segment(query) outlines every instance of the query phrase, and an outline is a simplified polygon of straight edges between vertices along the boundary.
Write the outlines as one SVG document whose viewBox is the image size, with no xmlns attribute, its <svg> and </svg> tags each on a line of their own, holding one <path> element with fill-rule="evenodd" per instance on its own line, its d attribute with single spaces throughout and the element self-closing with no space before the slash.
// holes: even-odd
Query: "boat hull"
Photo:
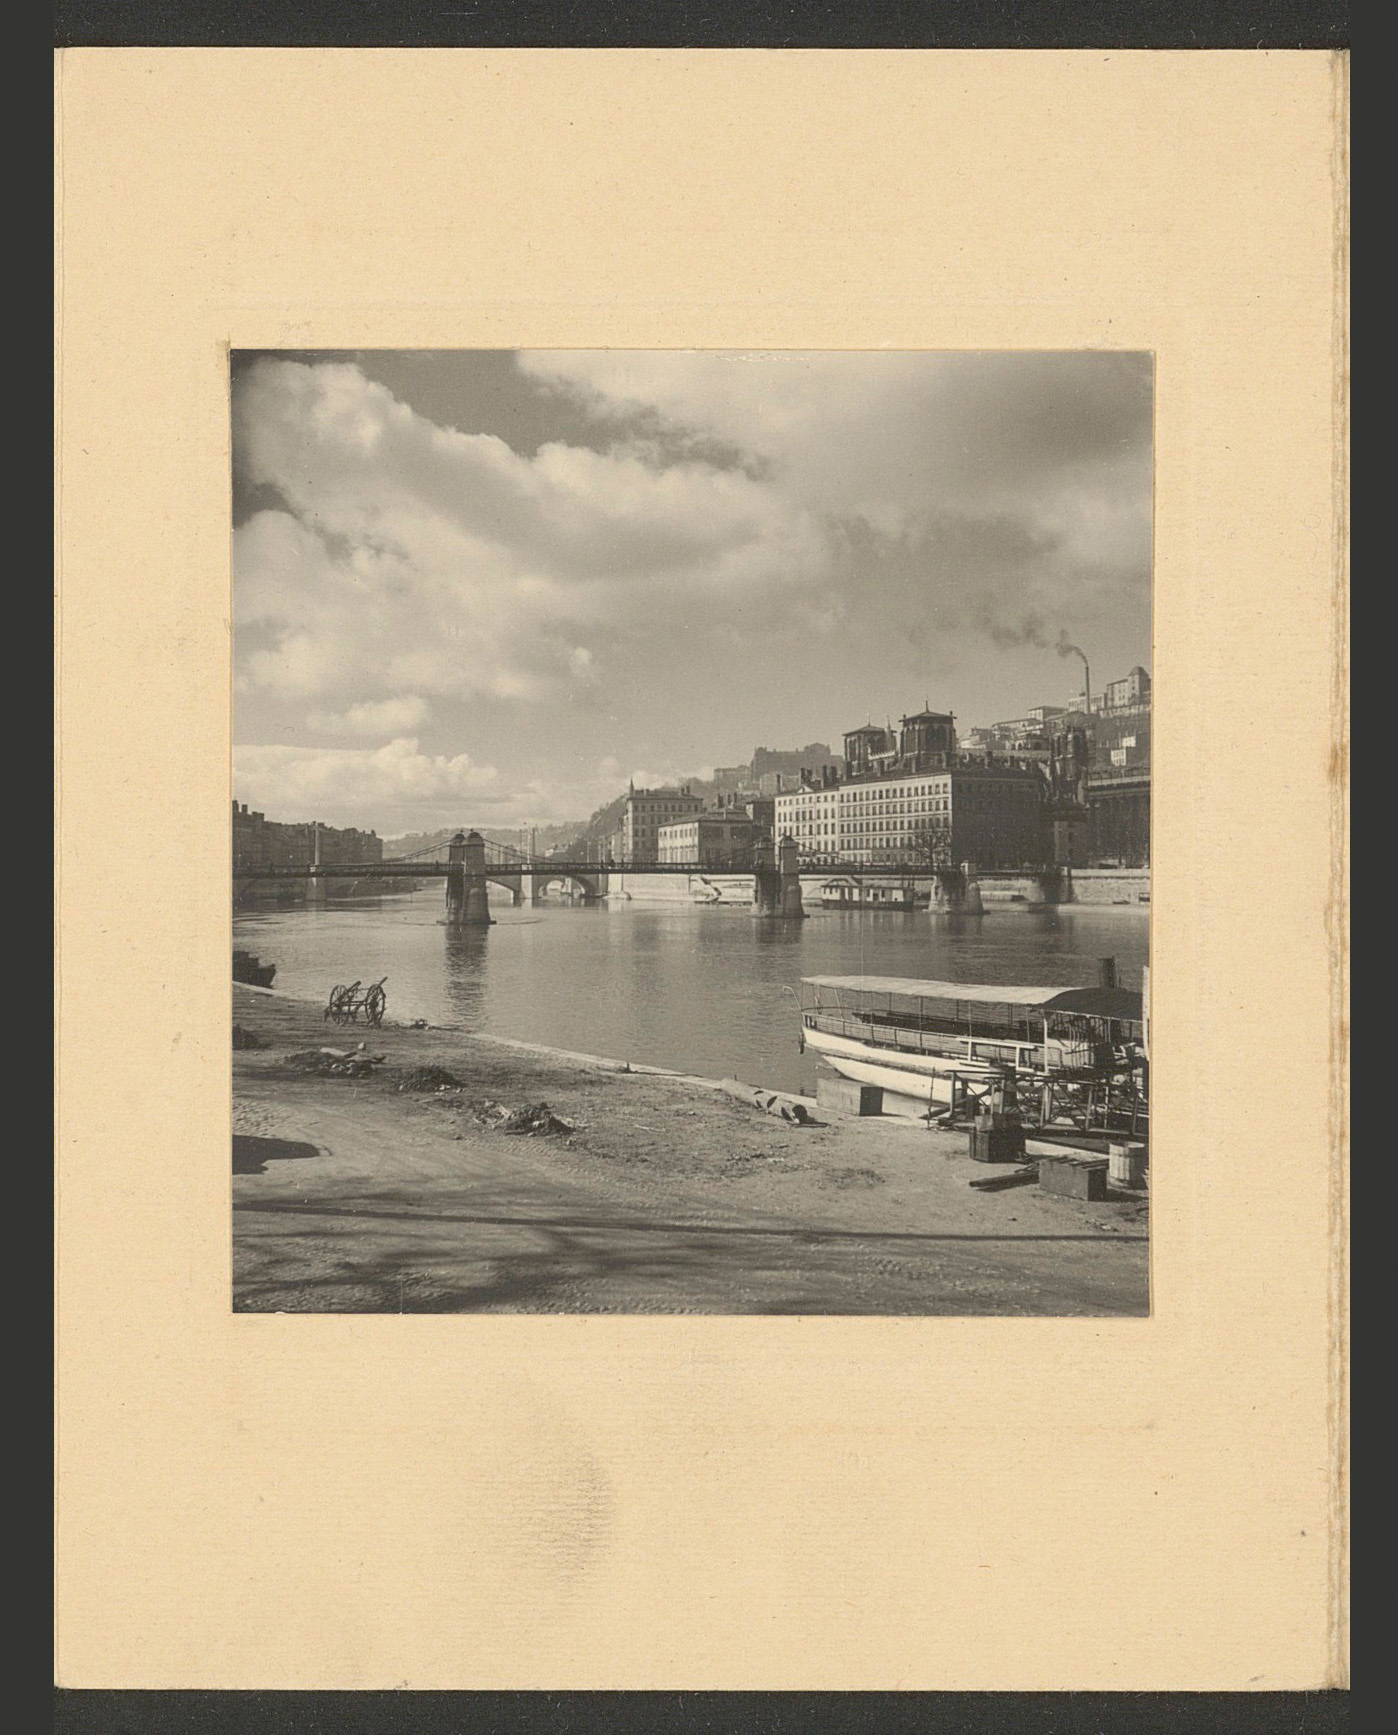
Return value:
<svg viewBox="0 0 1398 1735">
<path fill-rule="evenodd" d="M 948 1057 L 894 1053 L 820 1030 L 807 1029 L 804 1042 L 844 1076 L 920 1102 L 951 1105 L 953 1092 L 978 1094 L 1002 1075 L 996 1069 Z"/>
</svg>

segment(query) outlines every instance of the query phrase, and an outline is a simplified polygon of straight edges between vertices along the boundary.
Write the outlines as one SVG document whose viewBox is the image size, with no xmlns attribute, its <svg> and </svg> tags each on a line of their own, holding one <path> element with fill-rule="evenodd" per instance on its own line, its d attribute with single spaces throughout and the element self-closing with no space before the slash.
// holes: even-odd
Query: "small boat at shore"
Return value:
<svg viewBox="0 0 1398 1735">
<path fill-rule="evenodd" d="M 1041 1118 L 1048 1122 L 1059 1108 L 1082 1113 L 1106 1126 L 1122 1115 L 1137 1127 L 1146 1114 L 1142 995 L 1118 988 L 963 984 L 895 977 L 819 976 L 802 979 L 800 1042 L 844 1076 L 929 1105 L 975 1101 L 1008 1077 L 1041 1092 Z"/>
<path fill-rule="evenodd" d="M 276 975 L 277 966 L 273 964 L 263 964 L 255 954 L 241 949 L 234 949 L 232 957 L 232 976 L 234 981 L 247 985 L 270 988 Z"/>
</svg>

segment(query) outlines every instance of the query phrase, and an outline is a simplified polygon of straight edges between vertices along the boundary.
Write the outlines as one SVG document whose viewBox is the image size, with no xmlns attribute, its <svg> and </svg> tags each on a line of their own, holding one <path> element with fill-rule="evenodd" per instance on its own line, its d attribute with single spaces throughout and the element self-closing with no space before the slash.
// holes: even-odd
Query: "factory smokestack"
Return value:
<svg viewBox="0 0 1398 1735">
<path fill-rule="evenodd" d="M 1090 715 L 1091 709 L 1090 665 L 1086 654 L 1081 648 L 1067 639 L 1066 634 L 1061 633 L 1056 648 L 1060 656 L 1075 655 L 1082 660 L 1084 667 L 1084 683 L 1085 711 Z"/>
</svg>

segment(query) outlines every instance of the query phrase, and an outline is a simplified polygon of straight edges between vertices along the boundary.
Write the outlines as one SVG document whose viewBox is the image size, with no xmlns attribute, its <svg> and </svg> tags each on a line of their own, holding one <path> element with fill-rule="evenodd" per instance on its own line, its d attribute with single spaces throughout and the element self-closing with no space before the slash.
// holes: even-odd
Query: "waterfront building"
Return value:
<svg viewBox="0 0 1398 1735">
<path fill-rule="evenodd" d="M 704 867 L 746 869 L 751 866 L 756 829 L 751 819 L 739 812 L 710 810 L 674 820 L 659 827 L 656 860 L 674 864 L 696 863 Z"/>
<path fill-rule="evenodd" d="M 840 860 L 874 866 L 953 866 L 968 861 L 982 867 L 1013 867 L 1040 864 L 1048 851 L 1042 818 L 1047 783 L 1037 768 L 957 761 L 937 771 L 907 771 L 852 780 L 840 788 L 836 831 Z"/>
<path fill-rule="evenodd" d="M 1085 854 L 1090 864 L 1129 867 L 1146 867 L 1150 858 L 1150 769 L 1123 769 L 1094 774 L 1089 778 Z"/>
<path fill-rule="evenodd" d="M 765 838 L 770 841 L 774 836 L 775 814 L 775 797 L 739 791 L 719 794 L 710 811 L 736 819 L 748 819 L 754 828 L 754 839 Z"/>
<path fill-rule="evenodd" d="M 249 810 L 248 805 L 234 802 L 232 810 L 233 868 L 266 866 L 269 860 L 265 817 L 263 813 Z"/>
<path fill-rule="evenodd" d="M 703 799 L 691 793 L 687 785 L 676 788 L 636 789 L 634 784 L 629 787 L 619 823 L 612 837 L 612 856 L 620 864 L 657 861 L 660 827 L 702 811 Z"/>
<path fill-rule="evenodd" d="M 297 823 L 269 822 L 261 812 L 250 811 L 246 804 L 233 803 L 233 869 L 261 866 L 297 867 L 318 865 L 351 865 L 380 863 L 383 859 L 383 842 L 376 832 L 349 828 L 333 828 L 316 821 Z"/>
<path fill-rule="evenodd" d="M 831 774 L 820 781 L 807 780 L 791 791 L 779 794 L 774 798 L 773 835 L 778 839 L 789 835 L 796 841 L 800 861 L 815 865 L 839 859 L 841 851 L 840 810 L 842 787 Z"/>
</svg>

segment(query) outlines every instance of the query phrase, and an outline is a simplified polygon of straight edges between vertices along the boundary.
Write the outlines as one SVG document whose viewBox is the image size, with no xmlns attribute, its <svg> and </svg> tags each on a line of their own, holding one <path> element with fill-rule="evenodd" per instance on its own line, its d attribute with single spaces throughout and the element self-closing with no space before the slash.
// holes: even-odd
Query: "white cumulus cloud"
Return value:
<svg viewBox="0 0 1398 1735">
<path fill-rule="evenodd" d="M 430 706 L 422 697 L 410 694 L 352 705 L 340 713 L 313 712 L 308 719 L 312 728 L 322 733 L 339 733 L 370 737 L 392 737 L 424 725 L 430 714 Z"/>
<path fill-rule="evenodd" d="M 659 468 L 635 454 L 550 443 L 524 458 L 495 436 L 445 429 L 416 414 L 351 364 L 263 359 L 240 379 L 235 403 L 237 460 L 249 483 L 275 489 L 290 510 L 270 507 L 251 516 L 235 533 L 236 672 L 239 691 L 319 701 L 318 712 L 402 695 L 536 699 L 596 683 L 610 643 L 635 615 L 637 586 L 652 596 L 659 580 L 681 597 L 806 582 L 827 557 L 821 528 L 810 514 L 740 471 L 691 460 Z"/>
</svg>

